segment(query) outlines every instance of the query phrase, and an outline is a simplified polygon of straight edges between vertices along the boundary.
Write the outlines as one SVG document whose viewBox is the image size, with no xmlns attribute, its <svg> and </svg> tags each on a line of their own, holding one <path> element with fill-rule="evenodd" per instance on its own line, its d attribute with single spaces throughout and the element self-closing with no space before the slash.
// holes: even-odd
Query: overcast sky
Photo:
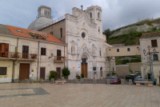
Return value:
<svg viewBox="0 0 160 107">
<path fill-rule="evenodd" d="M 144 19 L 151 18 L 155 18 L 160 17 L 160 0 L 0 0 L 0 24 L 5 24 L 17 26 L 27 28 L 30 23 L 37 17 L 37 9 L 40 5 L 44 5 L 49 6 L 53 9 L 52 16 L 55 18 L 63 16 L 66 13 L 71 13 L 72 8 L 75 7 L 80 7 L 80 5 L 84 5 L 84 8 L 87 8 L 87 6 L 94 5 L 98 5 L 102 7 L 103 11 L 103 23 L 104 29 L 108 28 L 113 29 Z"/>
</svg>

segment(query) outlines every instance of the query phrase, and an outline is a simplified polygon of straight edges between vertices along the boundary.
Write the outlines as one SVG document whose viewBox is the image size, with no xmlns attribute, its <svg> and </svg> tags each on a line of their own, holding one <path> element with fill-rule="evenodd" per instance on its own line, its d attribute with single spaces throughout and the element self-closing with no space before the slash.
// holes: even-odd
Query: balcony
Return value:
<svg viewBox="0 0 160 107">
<path fill-rule="evenodd" d="M 55 57 L 54 58 L 54 63 L 64 63 L 65 59 L 66 58 L 61 56 L 57 56 Z"/>
<path fill-rule="evenodd" d="M 15 52 L 11 52 L 7 53 L 9 52 L 3 52 L 5 53 L 0 53 L 0 59 L 5 60 L 28 60 L 33 61 L 37 59 L 37 54 L 27 54 Z"/>
</svg>

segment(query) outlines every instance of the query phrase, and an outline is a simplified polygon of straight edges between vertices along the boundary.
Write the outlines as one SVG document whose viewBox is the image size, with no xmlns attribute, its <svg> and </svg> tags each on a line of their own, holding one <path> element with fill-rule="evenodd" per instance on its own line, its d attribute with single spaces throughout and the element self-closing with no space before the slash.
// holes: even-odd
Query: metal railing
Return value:
<svg viewBox="0 0 160 107">
<path fill-rule="evenodd" d="M 54 58 L 54 63 L 64 63 L 65 59 L 65 57 L 61 56 L 57 56 L 55 57 Z"/>
<path fill-rule="evenodd" d="M 3 52 L 5 53 L 0 53 L 0 58 L 1 58 L 5 59 L 3 58 L 8 59 L 20 59 L 33 60 L 37 59 L 37 54 L 30 54 L 15 52 Z"/>
</svg>

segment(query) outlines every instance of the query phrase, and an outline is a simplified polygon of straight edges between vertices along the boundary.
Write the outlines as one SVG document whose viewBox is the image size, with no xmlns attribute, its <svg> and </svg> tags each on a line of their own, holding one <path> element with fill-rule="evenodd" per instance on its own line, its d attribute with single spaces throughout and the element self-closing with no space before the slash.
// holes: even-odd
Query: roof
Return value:
<svg viewBox="0 0 160 107">
<path fill-rule="evenodd" d="M 9 30 L 6 28 L 7 27 L 1 24 L 0 25 L 0 33 L 5 34 L 10 34 Z"/>
<path fill-rule="evenodd" d="M 54 21 L 56 22 L 50 23 L 50 24 L 43 27 L 37 30 L 40 31 L 52 26 L 65 20 L 65 17 L 61 17 L 63 18 L 60 18 L 56 20 Z"/>
<path fill-rule="evenodd" d="M 160 37 L 160 32 L 151 32 L 147 33 L 143 33 L 141 37 L 142 38 L 149 38 L 156 37 Z"/>
<path fill-rule="evenodd" d="M 40 17 L 38 18 L 31 23 L 28 28 L 28 29 L 37 30 L 38 30 L 47 26 L 53 23 L 53 20 L 49 18 L 44 17 Z"/>
<path fill-rule="evenodd" d="M 64 44 L 64 42 L 63 42 L 59 39 L 57 38 L 53 35 L 43 32 L 36 31 L 22 28 L 17 27 L 8 25 L 0 25 L 0 33 L 7 34 L 9 34 L 13 36 L 26 38 L 38 40 L 42 40 L 44 41 L 56 43 L 60 44 Z"/>
</svg>

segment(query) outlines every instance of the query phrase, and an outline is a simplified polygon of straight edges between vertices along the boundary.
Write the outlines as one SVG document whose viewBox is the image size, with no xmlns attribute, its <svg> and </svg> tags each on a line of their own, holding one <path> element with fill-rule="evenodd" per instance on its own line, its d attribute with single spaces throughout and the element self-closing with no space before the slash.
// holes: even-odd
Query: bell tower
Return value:
<svg viewBox="0 0 160 107">
<path fill-rule="evenodd" d="M 45 17 L 51 19 L 52 18 L 51 11 L 52 11 L 50 7 L 44 6 L 40 6 L 38 9 L 38 18 L 43 17 Z"/>
<path fill-rule="evenodd" d="M 96 23 L 102 22 L 101 21 L 101 17 L 102 11 L 101 7 L 97 6 L 90 6 L 92 7 L 88 7 L 87 9 L 90 19 L 94 21 Z"/>
<path fill-rule="evenodd" d="M 91 21 L 92 22 L 97 24 L 97 31 L 100 33 L 102 33 L 102 28 L 103 30 L 102 25 L 102 11 L 101 7 L 97 6 L 92 6 L 87 8 L 88 15 Z"/>
</svg>

